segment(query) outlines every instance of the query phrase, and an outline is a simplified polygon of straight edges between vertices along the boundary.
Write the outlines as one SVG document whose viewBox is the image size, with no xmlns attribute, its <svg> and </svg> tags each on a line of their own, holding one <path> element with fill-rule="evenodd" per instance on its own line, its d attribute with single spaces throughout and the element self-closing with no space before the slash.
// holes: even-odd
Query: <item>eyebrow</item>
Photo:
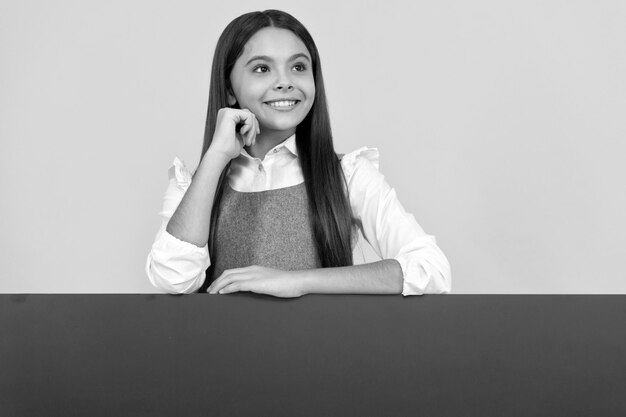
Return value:
<svg viewBox="0 0 626 417">
<path fill-rule="evenodd" d="M 274 61 L 271 57 L 262 55 L 258 55 L 260 56 L 254 56 L 248 60 L 249 61 L 245 64 L 246 66 L 249 64 L 253 61 L 258 60 L 264 60 L 272 62 Z M 289 58 L 289 61 L 292 61 L 296 59 L 301 57 L 306 58 L 310 63 L 310 59 L 306 54 L 302 53 L 296 53 Z"/>
</svg>

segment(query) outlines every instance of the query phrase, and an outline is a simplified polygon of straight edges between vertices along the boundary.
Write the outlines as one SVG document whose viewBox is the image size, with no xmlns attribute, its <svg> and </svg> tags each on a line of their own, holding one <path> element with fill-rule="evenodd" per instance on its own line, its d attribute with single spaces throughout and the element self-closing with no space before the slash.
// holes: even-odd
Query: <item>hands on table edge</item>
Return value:
<svg viewBox="0 0 626 417">
<path fill-rule="evenodd" d="M 214 294 L 226 294 L 241 291 L 246 291 L 286 298 L 299 297 L 305 294 L 303 290 L 303 276 L 300 271 L 286 271 L 254 265 L 247 267 L 225 270 L 207 289 L 207 293 Z"/>
<path fill-rule="evenodd" d="M 242 291 L 246 291 L 286 298 L 300 297 L 305 294 L 314 293 L 353 294 L 402 294 L 404 281 L 402 268 L 396 259 L 385 259 L 380 261 L 358 265 L 341 267 L 322 268 L 306 270 L 286 271 L 255 265 L 247 267 L 225 270 L 207 289 L 207 293 L 214 294 L 226 294 Z"/>
</svg>

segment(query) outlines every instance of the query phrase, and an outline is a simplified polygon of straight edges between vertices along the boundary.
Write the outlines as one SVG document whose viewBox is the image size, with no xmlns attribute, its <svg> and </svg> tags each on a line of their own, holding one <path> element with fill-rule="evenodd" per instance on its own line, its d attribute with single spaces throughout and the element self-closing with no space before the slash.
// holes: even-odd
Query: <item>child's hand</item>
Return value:
<svg viewBox="0 0 626 417">
<path fill-rule="evenodd" d="M 229 161 L 235 158 L 240 154 L 243 147 L 253 145 L 256 140 L 256 135 L 260 133 L 260 127 L 255 115 L 247 109 L 222 108 L 218 111 L 215 130 L 209 150 L 223 155 L 227 157 Z M 237 131 L 239 124 L 242 127 Z"/>
<path fill-rule="evenodd" d="M 253 266 L 226 270 L 208 287 L 207 292 L 213 294 L 223 294 L 241 291 L 248 291 L 280 297 L 290 298 L 304 295 L 300 286 L 301 281 L 293 278 L 297 271 L 284 271 L 255 265 Z"/>
</svg>

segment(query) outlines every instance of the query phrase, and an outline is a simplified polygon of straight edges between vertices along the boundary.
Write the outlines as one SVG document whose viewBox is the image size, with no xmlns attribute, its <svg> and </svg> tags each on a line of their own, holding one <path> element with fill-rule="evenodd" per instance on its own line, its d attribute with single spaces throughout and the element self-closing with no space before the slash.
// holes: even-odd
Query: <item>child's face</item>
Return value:
<svg viewBox="0 0 626 417">
<path fill-rule="evenodd" d="M 292 31 L 271 27 L 267 27 L 260 30 L 248 40 L 244 48 L 242 55 L 238 58 L 230 75 L 230 80 L 234 96 L 229 97 L 231 106 L 236 98 L 240 108 L 246 108 L 254 113 L 260 125 L 261 133 L 270 131 L 279 131 L 289 135 L 295 133 L 296 126 L 303 121 L 314 103 L 315 87 L 310 54 L 302 41 Z"/>
</svg>

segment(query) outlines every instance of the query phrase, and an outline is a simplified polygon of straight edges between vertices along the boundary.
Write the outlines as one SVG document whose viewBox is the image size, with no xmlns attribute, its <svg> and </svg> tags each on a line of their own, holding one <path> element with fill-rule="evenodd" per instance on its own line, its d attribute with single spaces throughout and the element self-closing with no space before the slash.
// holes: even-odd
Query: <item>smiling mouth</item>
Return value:
<svg viewBox="0 0 626 417">
<path fill-rule="evenodd" d="M 271 101 L 263 103 L 266 104 L 273 108 L 280 109 L 288 109 L 293 108 L 296 104 L 300 102 L 300 100 L 278 100 L 274 101 Z"/>
</svg>

